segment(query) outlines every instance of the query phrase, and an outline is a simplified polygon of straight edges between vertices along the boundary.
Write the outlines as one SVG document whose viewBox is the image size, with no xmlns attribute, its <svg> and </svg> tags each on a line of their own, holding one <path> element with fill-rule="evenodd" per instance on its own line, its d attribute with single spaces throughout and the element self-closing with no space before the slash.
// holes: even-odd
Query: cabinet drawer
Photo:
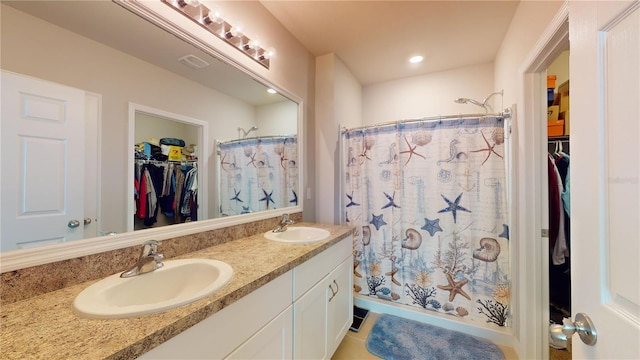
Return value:
<svg viewBox="0 0 640 360">
<path fill-rule="evenodd" d="M 304 294 L 319 281 L 328 274 L 341 263 L 352 254 L 352 236 L 349 236 L 338 243 L 300 265 L 293 270 L 293 299 L 294 301 Z"/>
</svg>

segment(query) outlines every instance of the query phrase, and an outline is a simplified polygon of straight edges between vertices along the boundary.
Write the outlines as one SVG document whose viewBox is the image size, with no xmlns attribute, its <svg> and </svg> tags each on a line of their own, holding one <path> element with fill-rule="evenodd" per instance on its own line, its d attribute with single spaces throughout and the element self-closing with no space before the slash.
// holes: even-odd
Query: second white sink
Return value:
<svg viewBox="0 0 640 360">
<path fill-rule="evenodd" d="M 297 226 L 289 226 L 286 231 L 274 233 L 273 231 L 267 231 L 264 235 L 267 239 L 276 241 L 299 244 L 302 243 L 311 243 L 324 240 L 328 238 L 330 234 L 328 230 L 313 227 Z"/>
<path fill-rule="evenodd" d="M 119 318 L 136 316 L 163 311 L 193 302 L 217 291 L 229 282 L 233 275 L 233 270 L 230 265 L 222 261 L 206 259 L 165 260 L 163 267 L 151 272 L 127 278 L 121 278 L 119 273 L 108 277 L 84 289 L 76 298 L 74 302 L 74 308 L 79 315 L 91 318 Z"/>
</svg>

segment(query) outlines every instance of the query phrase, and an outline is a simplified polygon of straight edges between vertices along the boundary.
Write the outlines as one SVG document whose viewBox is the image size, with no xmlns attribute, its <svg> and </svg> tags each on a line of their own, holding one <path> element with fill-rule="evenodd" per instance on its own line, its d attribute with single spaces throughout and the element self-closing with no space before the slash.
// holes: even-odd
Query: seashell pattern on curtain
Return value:
<svg viewBox="0 0 640 360">
<path fill-rule="evenodd" d="M 502 117 L 488 116 L 484 117 L 433 121 L 416 121 L 347 130 L 343 134 L 344 214 L 346 222 L 356 228 L 354 239 L 354 289 L 357 293 L 478 322 L 484 326 L 509 326 L 510 308 L 509 226 L 507 216 L 504 121 Z"/>
<path fill-rule="evenodd" d="M 235 140 L 219 144 L 220 154 L 219 158 L 220 180 L 220 212 L 222 216 L 227 216 L 281 208 L 298 205 L 298 167 L 297 140 L 296 136 L 277 136 Z"/>
</svg>

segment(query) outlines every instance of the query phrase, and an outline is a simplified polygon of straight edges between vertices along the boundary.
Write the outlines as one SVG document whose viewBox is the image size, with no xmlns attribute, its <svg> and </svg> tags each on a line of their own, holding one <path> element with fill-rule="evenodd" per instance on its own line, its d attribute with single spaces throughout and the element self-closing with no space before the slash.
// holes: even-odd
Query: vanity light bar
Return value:
<svg viewBox="0 0 640 360">
<path fill-rule="evenodd" d="M 201 26 L 217 37 L 223 40 L 248 56 L 269 70 L 271 57 L 275 54 L 273 50 L 264 48 L 255 40 L 250 39 L 243 33 L 241 28 L 233 26 L 223 19 L 218 12 L 212 11 L 202 4 L 197 0 L 162 0 L 162 2 L 173 8 Z"/>
</svg>

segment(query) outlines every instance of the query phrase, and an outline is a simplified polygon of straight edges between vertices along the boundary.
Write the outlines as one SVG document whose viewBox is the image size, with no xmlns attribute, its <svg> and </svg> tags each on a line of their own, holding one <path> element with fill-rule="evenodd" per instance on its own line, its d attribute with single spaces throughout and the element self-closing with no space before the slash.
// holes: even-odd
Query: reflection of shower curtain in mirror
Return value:
<svg viewBox="0 0 640 360">
<path fill-rule="evenodd" d="M 344 135 L 344 154 L 345 204 L 343 209 L 348 224 L 357 227 L 354 242 L 354 286 L 357 293 L 402 304 L 473 320 L 481 324 L 490 323 L 494 326 L 509 326 L 509 301 L 510 275 L 505 166 L 504 119 L 488 116 L 483 118 L 407 122 L 349 130 Z"/>
<path fill-rule="evenodd" d="M 295 136 L 276 136 L 255 138 L 231 141 L 219 144 L 220 153 L 219 157 L 220 171 L 220 213 L 224 216 L 234 215 L 266 210 L 277 209 L 298 204 L 298 171 L 297 140 Z"/>
</svg>

